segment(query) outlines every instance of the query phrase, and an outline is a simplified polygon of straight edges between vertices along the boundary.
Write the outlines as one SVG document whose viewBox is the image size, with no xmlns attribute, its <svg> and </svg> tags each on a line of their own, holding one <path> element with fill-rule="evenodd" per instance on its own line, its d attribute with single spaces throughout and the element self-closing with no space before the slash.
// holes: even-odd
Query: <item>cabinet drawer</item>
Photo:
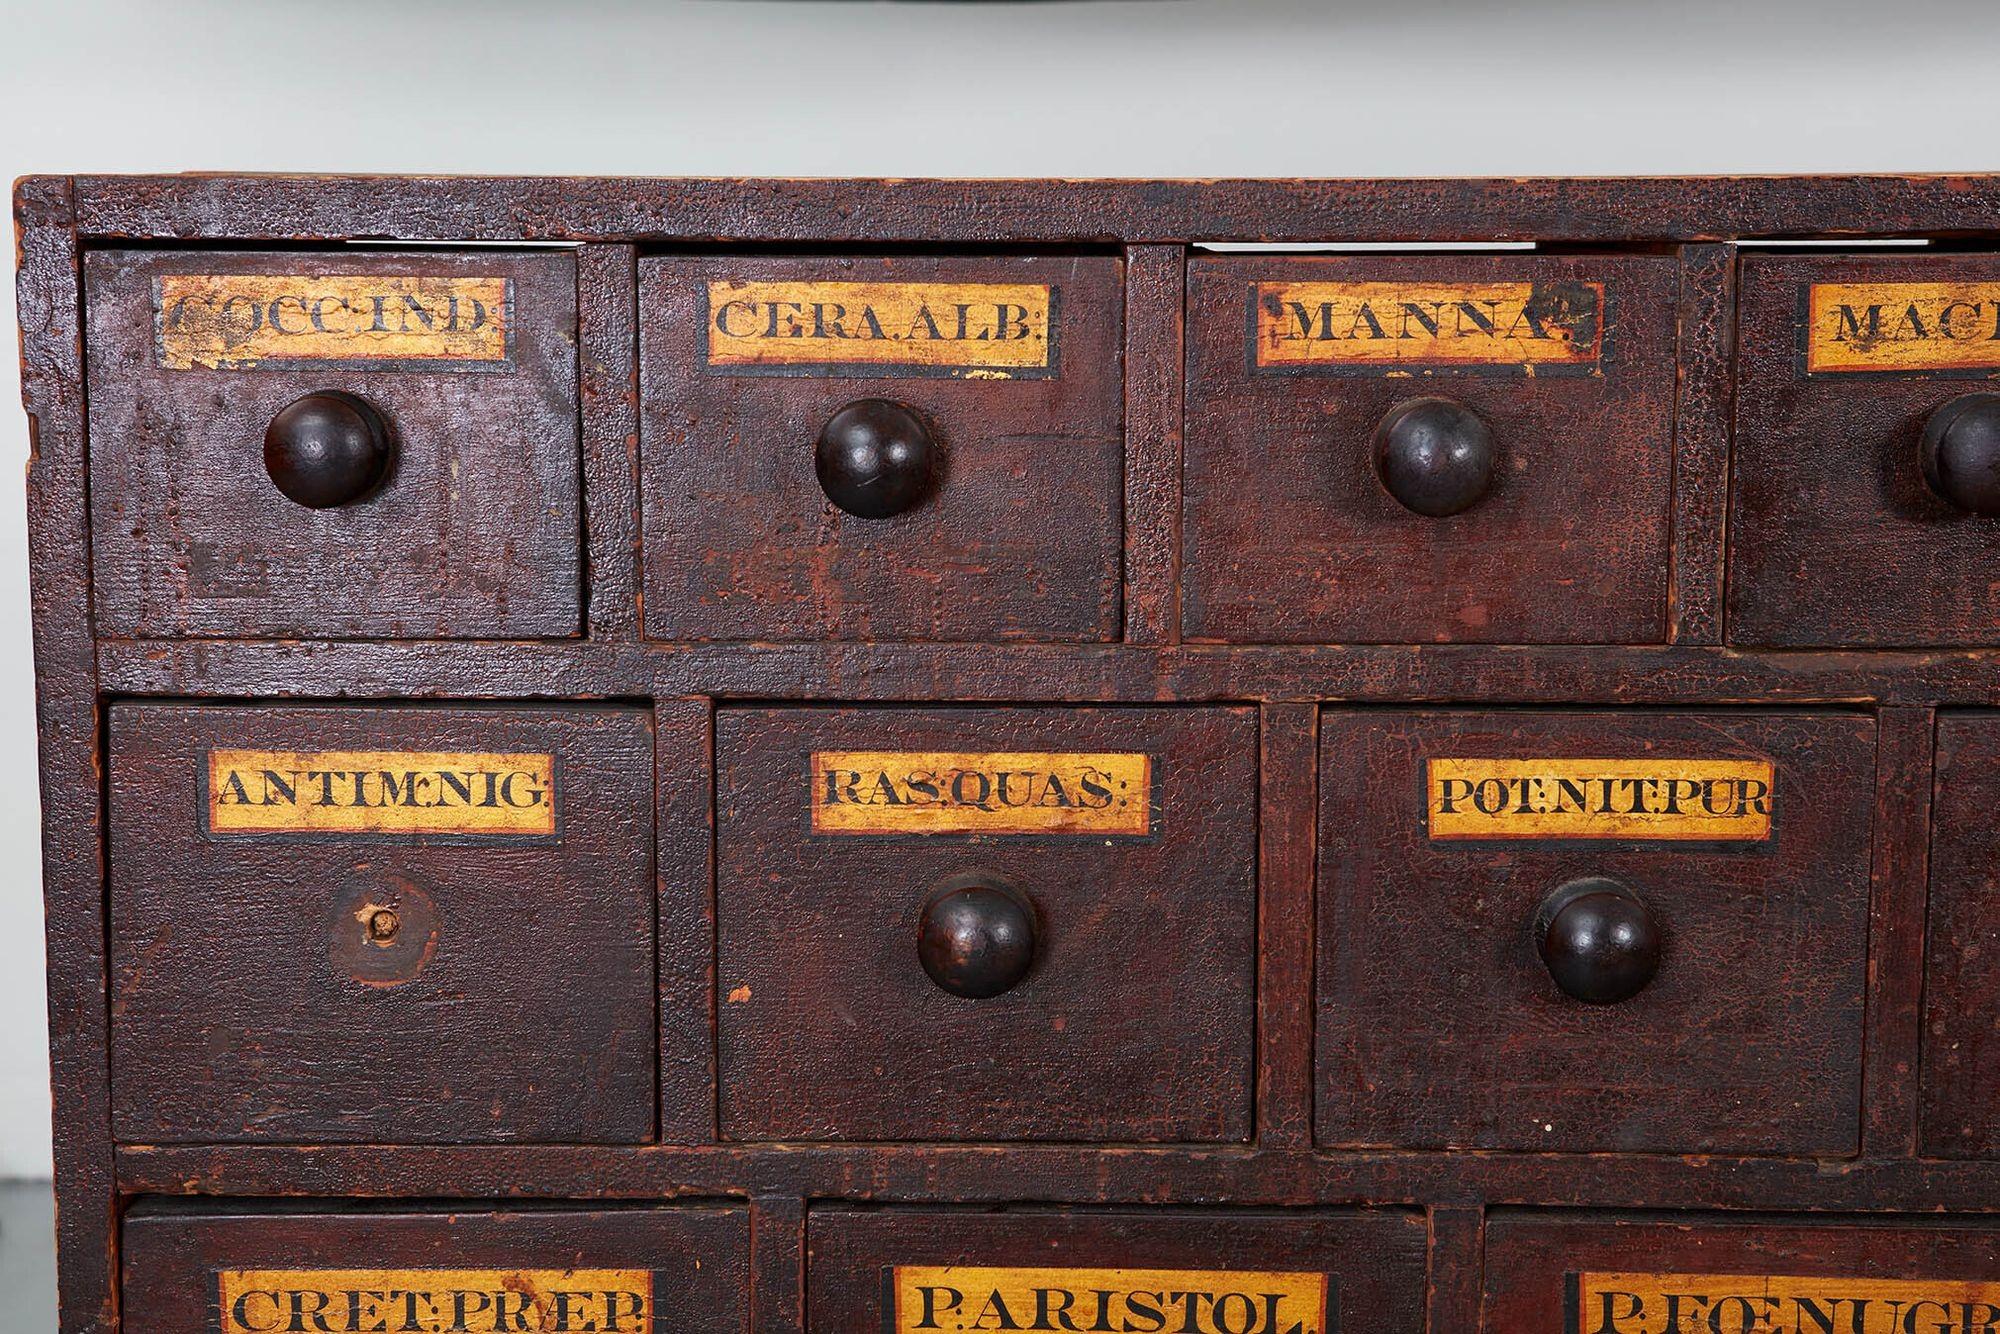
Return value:
<svg viewBox="0 0 2000 1334">
<path fill-rule="evenodd" d="M 814 1209 L 809 1222 L 808 1284 L 811 1330 L 823 1334 L 860 1330 L 905 1334 L 1001 1329 L 1172 1331 L 1176 1334 L 1333 1334 L 1337 1329 L 1416 1334 L 1423 1329 L 1426 1229 L 1422 1214 L 1404 1211 L 1243 1212 L 873 1211 L 837 1208 Z"/>
<path fill-rule="evenodd" d="M 1183 618 L 1189 638 L 1255 642 L 1653 642 L 1664 636 L 1675 347 L 1675 265 L 1664 257 L 1491 256 L 1207 257 L 1190 265 Z"/>
<path fill-rule="evenodd" d="M 653 258 L 640 263 L 646 623 L 652 637 L 683 640 L 1101 640 L 1115 637 L 1119 606 L 1122 474 L 1122 264 L 1112 257 L 792 258 L 744 255 L 718 258 Z"/>
<path fill-rule="evenodd" d="M 570 636 L 578 630 L 580 577 L 574 259 L 560 253 L 217 253 L 102 251 L 85 262 L 95 603 L 99 631 L 109 636 L 498 637 Z"/>
<path fill-rule="evenodd" d="M 499 1212 L 176 1205 L 138 1206 L 123 1224 L 121 1328 L 128 1334 L 279 1334 L 284 1331 L 423 1334 L 525 1330 L 548 1334 L 743 1334 L 748 1324 L 748 1221 L 744 1209 L 720 1207 L 598 1210 L 532 1207 Z"/>
<path fill-rule="evenodd" d="M 2000 401 L 1985 393 L 2000 370 L 2000 256 L 1750 256 L 1742 261 L 1736 439 L 1729 534 L 1729 637 L 1738 643 L 1789 647 L 1852 644 L 1911 646 L 2000 643 L 2000 586 L 1991 573 L 2000 552 Z M 1926 477 L 1927 432 L 1937 428 L 1939 477 Z"/>
<path fill-rule="evenodd" d="M 720 1076 L 722 1133 L 737 1140 L 1240 1140 L 1250 1129 L 1257 745 L 1254 716 L 1238 709 L 729 709 L 718 718 Z"/>
<path fill-rule="evenodd" d="M 1856 1148 L 1874 772 L 1873 720 L 1848 714 L 1647 714 L 1429 711 L 1326 714 L 1321 731 L 1318 984 L 1318 1139 L 1327 1146 L 1463 1147 L 1517 1150 L 1843 1154 Z"/>
<path fill-rule="evenodd" d="M 1542 1329 L 1570 1334 L 1663 1334 L 1838 1331 L 1844 1334 L 1976 1334 L 2000 1324 L 2000 1227 L 1934 1220 L 1875 1219 L 1844 1223 L 1775 1218 L 1749 1220 L 1687 1216 L 1625 1220 L 1596 1217 L 1559 1218 L 1522 1213 L 1494 1216 L 1488 1225 L 1483 1330 L 1496 1334 Z"/>
<path fill-rule="evenodd" d="M 1926 1155 L 1954 1158 L 2000 1157 L 2000 1109 L 1992 1095 L 2000 1076 L 2000 828 L 1996 828 L 1995 811 L 2000 808 L 2000 714 L 1943 714 L 1938 723 L 1930 871 L 1923 1050 L 1922 1145 Z"/>
<path fill-rule="evenodd" d="M 650 1139 L 654 1118 L 652 722 L 630 709 L 125 706 L 110 711 L 110 893 L 114 1126 L 121 1141 L 629 1142 Z"/>
</svg>

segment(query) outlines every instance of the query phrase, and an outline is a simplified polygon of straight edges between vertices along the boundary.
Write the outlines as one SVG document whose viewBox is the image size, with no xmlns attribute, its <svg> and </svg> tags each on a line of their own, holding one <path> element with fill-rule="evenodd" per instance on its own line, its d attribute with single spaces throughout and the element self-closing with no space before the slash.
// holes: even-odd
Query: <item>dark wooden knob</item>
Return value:
<svg viewBox="0 0 2000 1334">
<path fill-rule="evenodd" d="M 1374 465 L 1382 486 L 1401 505 L 1418 514 L 1434 517 L 1453 515 L 1470 507 L 1489 490 L 1495 465 L 1495 447 L 1490 429 L 1468 406 L 1444 397 L 1423 397 L 1403 401 L 1392 408 L 1379 423 L 1374 438 Z"/>
<path fill-rule="evenodd" d="M 1034 912 L 1026 897 L 997 878 L 973 872 L 946 882 L 927 901 L 920 920 L 918 950 L 922 966 L 937 986 L 959 997 L 978 999 L 994 997 L 1016 986 L 1030 972 L 1038 941 Z"/>
<path fill-rule="evenodd" d="M 923 419 L 910 407 L 885 399 L 863 399 L 845 405 L 825 423 L 815 450 L 816 473 L 825 495 L 840 509 L 864 519 L 883 519 L 917 506 L 934 488 L 940 451 Z"/>
<path fill-rule="evenodd" d="M 1560 989 L 1571 998 L 1593 1004 L 1617 1003 L 1638 994 L 1657 974 L 1661 952 L 1661 936 L 1657 921 L 1642 900 L 1622 883 L 1607 878 L 1591 877 L 1564 884 L 1544 902 L 1537 919 L 1537 937 L 1542 959 Z"/>
<path fill-rule="evenodd" d="M 389 430 L 383 416 L 362 397 L 337 391 L 320 391 L 298 399 L 275 414 L 265 436 L 264 459 L 267 472 L 280 492 L 295 502 L 316 509 L 336 507 L 360 500 L 375 490 L 387 474 L 393 452 Z"/>
<path fill-rule="evenodd" d="M 2000 393 L 1972 393 L 1950 400 L 1928 416 L 1921 439 L 1921 462 L 1924 479 L 1933 493 L 1956 508 L 1980 515 L 2000 515 Z"/>
</svg>

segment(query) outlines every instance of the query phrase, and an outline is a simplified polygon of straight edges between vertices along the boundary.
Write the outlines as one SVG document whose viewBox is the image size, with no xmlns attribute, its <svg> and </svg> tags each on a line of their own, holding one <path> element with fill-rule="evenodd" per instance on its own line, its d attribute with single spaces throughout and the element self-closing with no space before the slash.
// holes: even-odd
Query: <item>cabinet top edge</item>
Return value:
<svg viewBox="0 0 2000 1334">
<path fill-rule="evenodd" d="M 175 175 L 28 176 L 15 183 L 16 204 L 58 185 L 74 187 L 77 232 L 84 240 L 513 240 L 891 244 L 1540 241 L 1620 242 L 1905 235 L 2000 236 L 2000 173 L 1837 175 L 1284 179 L 616 177 L 188 173 Z"/>
</svg>

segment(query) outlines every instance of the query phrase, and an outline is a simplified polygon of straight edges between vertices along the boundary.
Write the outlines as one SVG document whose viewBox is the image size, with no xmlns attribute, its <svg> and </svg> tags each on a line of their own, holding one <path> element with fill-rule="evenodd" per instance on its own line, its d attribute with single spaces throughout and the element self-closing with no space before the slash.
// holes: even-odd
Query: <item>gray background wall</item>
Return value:
<svg viewBox="0 0 2000 1334">
<path fill-rule="evenodd" d="M 1813 3 L 1411 0 L 1315 4 L 1269 0 L 1113 0 L 1107 3 L 870 3 L 841 0 L 344 0 L 0 0 L 0 173 L 200 170 L 837 175 L 1395 175 L 1964 170 L 2000 168 L 1999 7 L 1988 0 Z M 49 1152 L 33 731 L 22 502 L 12 486 L 0 497 L 0 1176 L 45 1174 Z M 16 396 L 12 302 L 0 309 L 0 453 L 15 478 L 27 448 Z"/>
</svg>

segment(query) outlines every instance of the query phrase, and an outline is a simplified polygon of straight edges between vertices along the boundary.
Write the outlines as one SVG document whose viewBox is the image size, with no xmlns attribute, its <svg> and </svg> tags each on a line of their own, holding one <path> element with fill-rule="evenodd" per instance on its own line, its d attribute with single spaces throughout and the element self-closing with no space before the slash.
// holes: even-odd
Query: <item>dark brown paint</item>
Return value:
<svg viewBox="0 0 2000 1334">
<path fill-rule="evenodd" d="M 1790 316 L 1756 286 L 1764 267 L 1858 262 L 1840 255 L 1756 257 L 1744 267 L 1741 339 L 1734 240 L 1922 236 L 1989 248 L 2000 232 L 2000 178 L 1990 176 L 1628 180 L 1050 182 L 245 177 L 31 178 L 17 185 L 64 1334 L 115 1334 L 123 1215 L 135 1257 L 129 1329 L 179 1310 L 171 1288 L 182 1262 L 225 1233 L 245 1256 L 333 1251 L 373 1224 L 292 1220 L 307 1198 L 377 1202 L 411 1246 L 587 1262 L 605 1243 L 707 1256 L 702 1314 L 721 1327 L 801 1334 L 814 1291 L 863 1291 L 827 1248 L 807 1252 L 809 1214 L 867 1219 L 869 1205 L 940 1236 L 928 1219 L 1000 1249 L 1047 1239 L 1027 1205 L 1068 1206 L 1061 1244 L 1117 1264 L 1177 1245 L 1243 1255 L 1246 1261 L 1310 1249 L 1331 1205 L 1409 1207 L 1393 1216 L 1397 1241 L 1379 1270 L 1385 1311 L 1415 1299 L 1434 1330 L 1531 1328 L 1577 1254 L 1971 1273 L 2000 1198 L 2000 1157 L 1979 1111 L 1977 1025 L 1992 1016 L 1977 945 L 1984 719 L 1946 713 L 1930 879 L 1932 722 L 1939 709 L 2000 707 L 1999 652 L 1972 518 L 1914 512 L 1922 472 L 1884 473 L 1880 464 L 1952 396 L 1979 386 L 1859 376 L 1852 384 L 1780 381 Z M 619 1086 L 638 1099 L 586 1099 L 573 1086 L 523 1100 L 663 1142 L 113 1143 L 107 908 L 130 885 L 104 825 L 101 735 L 112 701 L 264 709 L 617 701 L 652 715 L 656 993 Z M 1249 1017 L 1221 1084 L 1241 1105 L 1228 1143 L 942 1143 L 953 1127 L 991 1130 L 940 1114 L 911 1142 L 730 1142 L 717 1136 L 713 722 L 744 705 L 1215 705 L 1256 710 L 1254 949 L 1227 976 L 1230 1005 Z M 1864 1023 L 1802 1020 L 1796 1059 L 1859 1084 L 1804 1121 L 1708 1125 L 1740 1132 L 1740 1148 L 1578 1153 L 1314 1148 L 1316 957 L 1365 924 L 1315 872 L 1314 847 L 1359 817 L 1322 804 L 1320 704 L 1647 709 L 1650 720 L 1728 704 L 1853 724 L 1875 716 L 1873 768 L 1844 739 L 1823 755 L 1863 795 L 1786 858 L 1867 856 Z M 1614 487 L 1605 468 L 1572 466 L 1523 540 L 1561 531 L 1584 502 L 1625 557 L 1602 582 L 1548 586 L 1547 561 L 1404 547 L 1402 564 L 1356 566 L 1356 586 L 1403 620 L 1321 620 L 1335 602 L 1247 587 L 1278 644 L 1181 643 L 1217 637 L 1180 566 L 1207 518 L 1194 429 L 1241 362 L 1195 374 L 1208 328 L 1196 303 L 1185 343 L 1183 286 L 1200 241 L 1536 241 L 1570 258 L 1495 256 L 1472 264 L 1641 270 L 1675 380 L 1648 363 L 1645 420 L 1609 437 L 1639 461 Z M 641 543 L 640 494 L 657 488 L 652 418 L 674 402 L 647 394 L 641 435 L 639 268 L 792 255 L 909 268 L 1083 272 L 1097 350 L 1067 391 L 1044 382 L 895 381 L 893 396 L 923 409 L 977 405 L 977 431 L 1079 432 L 1085 471 L 981 483 L 964 517 L 1002 515 L 937 547 L 858 551 L 851 577 L 720 626 L 654 595 L 685 573 L 676 545 L 756 542 L 782 516 L 824 504 L 808 466 L 773 494 L 784 503 Z M 343 244 L 561 241 L 575 254 L 438 250 L 539 273 L 532 337 L 551 336 L 539 398 L 496 411 L 489 377 L 343 372 L 326 386 L 387 395 L 424 426 L 448 423 L 478 454 L 506 455 L 537 422 L 532 465 L 478 472 L 459 516 L 477 540 L 388 578 L 378 552 L 418 531 L 353 527 L 337 548 L 277 519 L 257 450 L 273 411 L 314 387 L 300 371 L 215 376 L 222 410 L 185 406 L 248 448 L 247 469 L 158 446 L 152 474 L 119 462 L 140 437 L 116 427 L 119 398 L 145 381 L 128 329 L 86 418 L 86 267 L 250 264 L 279 247 L 288 266 L 382 264 L 387 253 Z M 216 492 L 216 503 L 174 517 L 254 540 L 298 573 L 265 597 L 187 598 L 169 529 L 150 526 L 137 546 L 90 524 L 92 471 L 101 505 L 172 479 Z M 771 385 L 804 455 L 829 412 L 882 380 Z M 1233 481 L 1254 503 L 1226 516 L 1248 539 L 1275 521 L 1263 511 L 1298 476 L 1274 456 L 1252 455 Z M 229 1117 L 221 1099 L 188 1085 L 143 1088 L 180 1133 Z M 1053 573 L 1045 587 L 1014 582 L 961 558 L 1020 541 Z M 1586 390 L 1552 378 L 1514 385 L 1521 411 L 1558 419 Z M 573 1200 L 579 1220 L 487 1226 L 495 1201 Z M 1912 276 L 1990 269 L 1977 253 L 1867 257 Z M 1655 1127 L 1658 1143 L 1693 1141 L 1713 1103 L 1671 1098 Z M 657 1223 L 661 1201 L 728 1197 L 737 1221 Z M 578 897 L 578 926 L 611 911 L 641 853 Z M 1546 1207 L 1655 1211 L 1666 1204 L 1708 1211 L 1609 1224 Z M 1453 627 L 1476 596 L 1513 610 L 1483 637 Z M 1492 562 L 1478 580 L 1443 581 L 1409 555 Z M 1179 886 L 1143 884 L 1157 911 L 1210 923 Z M 436 954 L 383 997 L 434 977 L 450 946 L 449 902 Z M 424 903 L 409 896 L 395 939 L 428 942 Z M 1417 1218 L 1428 1272 L 1411 1274 L 1402 1219 Z M 726 480 L 741 461 L 695 450 L 688 465 Z M 1844 868 L 1820 925 L 1852 914 Z M 1555 1092 L 1582 1101 L 1604 1084 L 1580 1073 Z M 548 1007 L 546 987 L 504 993 L 525 1010 Z M 858 1080 L 829 1060 L 833 1092 L 853 1098 Z M 139 1196 L 191 1196 L 182 1219 Z M 1273 270 L 1299 261 L 1256 255 L 1227 262 Z M 953 585 L 925 602 L 912 571 Z M 1413 1068 L 1441 1072 L 1441 1057 L 1419 1050 Z"/>
</svg>

